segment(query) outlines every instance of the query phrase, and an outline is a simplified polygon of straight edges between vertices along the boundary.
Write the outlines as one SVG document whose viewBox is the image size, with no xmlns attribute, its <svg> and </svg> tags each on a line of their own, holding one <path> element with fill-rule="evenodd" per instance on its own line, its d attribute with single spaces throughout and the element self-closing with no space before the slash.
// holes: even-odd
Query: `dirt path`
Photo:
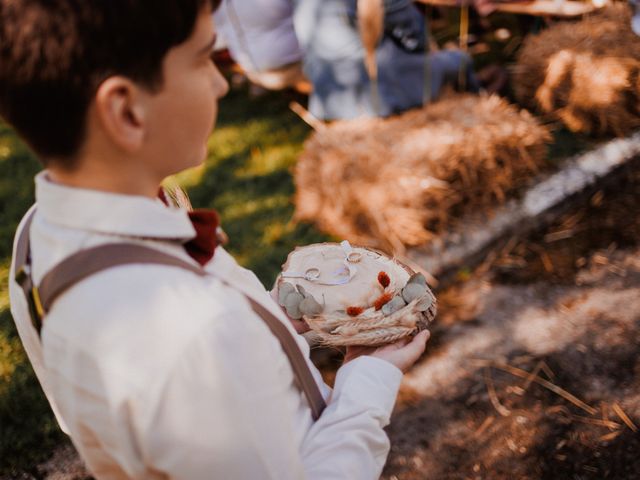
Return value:
<svg viewBox="0 0 640 480">
<path fill-rule="evenodd" d="M 456 293 L 462 300 L 437 327 L 428 356 L 406 377 L 389 431 L 393 447 L 383 478 L 400 480 L 409 479 L 629 479 L 640 478 L 640 434 L 633 432 L 614 411 L 614 403 L 640 426 L 640 248 L 610 253 L 596 252 L 575 277 L 575 284 L 562 286 L 543 283 L 524 285 L 499 285 L 482 278 L 469 282 Z M 541 364 L 550 371 L 539 375 L 576 396 L 594 409 L 581 408 L 536 383 L 525 388 L 525 380 L 487 364 L 516 366 L 530 372 Z"/>
</svg>

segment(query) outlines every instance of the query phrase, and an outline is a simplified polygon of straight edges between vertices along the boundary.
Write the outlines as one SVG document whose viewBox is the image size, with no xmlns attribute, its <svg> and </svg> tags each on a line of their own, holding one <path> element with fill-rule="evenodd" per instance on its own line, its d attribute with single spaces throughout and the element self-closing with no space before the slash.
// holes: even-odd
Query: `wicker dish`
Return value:
<svg viewBox="0 0 640 480">
<path fill-rule="evenodd" d="M 276 284 L 279 303 L 292 319 L 303 319 L 311 329 L 309 337 L 316 343 L 328 346 L 341 346 L 358 345 L 373 346 L 386 344 L 414 334 L 426 328 L 436 315 L 436 298 L 428 287 L 424 275 L 414 272 L 405 265 L 377 251 L 361 247 L 352 247 L 347 241 L 340 243 L 320 243 L 297 248 L 290 253 Z"/>
</svg>

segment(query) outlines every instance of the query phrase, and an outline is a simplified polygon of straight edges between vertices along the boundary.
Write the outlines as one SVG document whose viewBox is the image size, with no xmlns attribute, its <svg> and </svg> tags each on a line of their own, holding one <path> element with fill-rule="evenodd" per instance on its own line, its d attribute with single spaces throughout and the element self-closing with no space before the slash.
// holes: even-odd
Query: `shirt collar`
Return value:
<svg viewBox="0 0 640 480">
<path fill-rule="evenodd" d="M 195 237 L 196 233 L 185 209 L 166 207 L 160 200 L 155 200 L 142 196 L 110 193 L 96 190 L 77 188 L 54 183 L 47 177 L 47 171 L 42 171 L 35 177 L 37 209 L 48 221 L 66 227 L 85 230 L 99 233 L 132 237 L 167 239 L 186 241 Z"/>
</svg>

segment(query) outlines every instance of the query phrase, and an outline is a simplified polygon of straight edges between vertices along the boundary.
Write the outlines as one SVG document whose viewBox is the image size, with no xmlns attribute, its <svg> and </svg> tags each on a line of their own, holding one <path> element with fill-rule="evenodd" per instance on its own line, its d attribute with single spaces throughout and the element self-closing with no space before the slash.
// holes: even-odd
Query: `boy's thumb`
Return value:
<svg viewBox="0 0 640 480">
<path fill-rule="evenodd" d="M 416 335 L 412 341 L 410 345 L 411 349 L 421 353 L 421 352 L 425 350 L 427 341 L 430 337 L 430 330 L 423 330 Z"/>
</svg>

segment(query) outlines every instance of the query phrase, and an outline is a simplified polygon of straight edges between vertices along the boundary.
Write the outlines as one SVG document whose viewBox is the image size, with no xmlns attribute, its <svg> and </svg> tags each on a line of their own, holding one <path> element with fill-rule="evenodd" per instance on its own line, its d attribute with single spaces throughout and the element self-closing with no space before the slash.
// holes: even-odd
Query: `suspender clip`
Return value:
<svg viewBox="0 0 640 480">
<path fill-rule="evenodd" d="M 31 290 L 31 295 L 34 307 L 39 318 L 41 319 L 44 317 L 45 313 L 41 300 L 39 292 L 36 286 L 33 286 Z"/>
</svg>

